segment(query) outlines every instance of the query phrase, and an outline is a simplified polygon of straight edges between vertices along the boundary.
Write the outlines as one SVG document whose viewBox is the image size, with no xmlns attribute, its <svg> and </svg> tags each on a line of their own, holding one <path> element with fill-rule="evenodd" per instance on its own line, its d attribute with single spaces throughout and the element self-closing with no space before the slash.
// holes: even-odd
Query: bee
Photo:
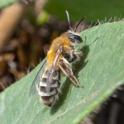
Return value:
<svg viewBox="0 0 124 124">
<path fill-rule="evenodd" d="M 80 59 L 81 54 L 82 53 L 75 50 L 75 45 L 80 43 L 82 40 L 81 36 L 76 32 L 73 30 L 70 24 L 70 20 L 68 12 L 66 11 L 68 21 L 69 25 L 69 30 L 61 35 L 55 39 L 53 41 L 49 50 L 47 54 L 45 68 L 42 75 L 41 76 L 39 82 L 36 86 L 36 87 L 38 94 L 42 100 L 45 105 L 50 107 L 54 106 L 59 98 L 60 90 L 60 74 L 62 73 L 66 75 L 71 81 L 74 85 L 78 87 L 79 86 L 79 82 L 77 78 L 75 76 L 71 67 L 70 63 L 76 61 Z"/>
</svg>

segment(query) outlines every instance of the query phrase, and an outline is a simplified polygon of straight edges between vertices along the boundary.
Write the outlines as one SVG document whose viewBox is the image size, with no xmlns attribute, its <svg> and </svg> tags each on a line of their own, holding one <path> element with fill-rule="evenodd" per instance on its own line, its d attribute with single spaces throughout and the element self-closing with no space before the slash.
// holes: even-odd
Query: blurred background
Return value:
<svg viewBox="0 0 124 124">
<path fill-rule="evenodd" d="M 21 78 L 34 68 L 38 63 L 44 59 L 51 43 L 53 39 L 57 37 L 68 29 L 68 25 L 65 10 L 68 10 L 71 20 L 71 24 L 74 25 L 81 19 L 83 19 L 82 25 L 80 27 L 80 31 L 82 31 L 93 26 L 107 22 L 112 22 L 122 20 L 124 16 L 124 1 L 122 0 L 81 0 L 73 1 L 75 0 L 18 0 L 18 2 L 14 2 L 17 0 L 8 0 L 9 7 L 5 7 L 6 3 L 5 1 L 1 1 L 0 8 L 1 8 L 0 13 L 0 93 L 6 88 Z M 124 99 L 122 95 L 124 92 L 123 87 L 118 91 L 116 93 L 116 97 L 111 97 L 103 106 L 99 111 L 95 112 L 95 116 L 92 120 L 88 119 L 87 123 L 90 124 L 92 123 L 97 124 L 124 124 L 124 120 L 122 116 L 124 112 L 123 104 L 124 106 Z"/>
</svg>

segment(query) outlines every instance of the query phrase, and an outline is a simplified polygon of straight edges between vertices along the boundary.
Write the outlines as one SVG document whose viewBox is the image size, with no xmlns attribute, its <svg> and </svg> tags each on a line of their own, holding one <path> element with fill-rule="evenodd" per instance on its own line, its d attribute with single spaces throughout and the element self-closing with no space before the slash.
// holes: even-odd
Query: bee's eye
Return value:
<svg viewBox="0 0 124 124">
<path fill-rule="evenodd" d="M 82 39 L 79 35 L 71 34 L 69 37 L 72 42 L 76 43 L 80 43 L 82 40 Z"/>
</svg>

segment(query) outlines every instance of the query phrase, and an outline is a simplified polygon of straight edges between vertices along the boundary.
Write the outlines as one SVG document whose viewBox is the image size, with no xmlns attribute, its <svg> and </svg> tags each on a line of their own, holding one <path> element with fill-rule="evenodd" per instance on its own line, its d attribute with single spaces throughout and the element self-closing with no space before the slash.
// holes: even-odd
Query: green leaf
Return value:
<svg viewBox="0 0 124 124">
<path fill-rule="evenodd" d="M 105 20 L 105 18 L 109 18 L 108 19 L 112 17 L 115 18 L 115 17 L 119 18 L 123 18 L 124 12 L 124 1 L 122 0 L 90 0 L 49 0 L 46 6 L 46 10 L 50 13 L 55 15 L 56 16 L 62 19 L 65 19 L 66 17 L 64 13 L 66 9 L 67 10 L 68 10 L 70 14 L 71 18 L 71 20 L 77 20 L 75 21 L 82 19 L 80 18 L 84 18 L 92 21 L 100 19 L 101 20 Z"/>
<path fill-rule="evenodd" d="M 2 8 L 7 6 L 17 1 L 18 0 L 0 0 L 0 8 Z"/>
<path fill-rule="evenodd" d="M 29 95 L 33 79 L 34 79 L 41 65 L 39 65 L 30 73 L 28 75 L 11 86 L 2 93 L 0 95 L 0 118 L 1 124 L 76 124 L 79 122 L 97 107 L 111 95 L 114 90 L 120 85 L 124 83 L 124 25 L 124 21 L 119 21 L 121 22 L 108 23 L 94 27 L 85 31 L 81 32 L 82 38 L 85 39 L 84 42 L 79 45 L 78 49 L 83 49 L 85 59 L 82 58 L 81 61 L 73 66 L 77 69 L 74 71 L 78 78 L 81 84 L 85 88 L 77 88 L 72 85 L 68 79 L 62 78 L 62 88 L 61 86 L 62 94 L 56 106 L 52 108 L 49 108 L 39 102 L 39 97 L 36 95 Z"/>
</svg>

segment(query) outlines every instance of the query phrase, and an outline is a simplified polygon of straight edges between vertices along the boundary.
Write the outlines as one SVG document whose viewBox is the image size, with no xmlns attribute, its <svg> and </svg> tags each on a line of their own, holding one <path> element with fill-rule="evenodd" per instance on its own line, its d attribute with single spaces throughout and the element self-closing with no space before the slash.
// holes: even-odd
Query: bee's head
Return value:
<svg viewBox="0 0 124 124">
<path fill-rule="evenodd" d="M 66 9 L 67 21 L 68 19 L 69 30 L 67 32 L 68 38 L 72 41 L 70 42 L 76 43 L 80 43 L 82 40 L 81 36 L 77 33 L 76 32 L 77 27 L 78 27 L 81 22 L 82 21 L 79 22 L 74 31 L 72 27 L 73 26 L 71 26 L 69 14 L 67 10 Z"/>
<path fill-rule="evenodd" d="M 77 33 L 74 32 L 70 30 L 66 33 L 68 34 L 68 38 L 72 41 L 71 42 L 75 43 L 79 43 L 83 41 L 82 40 L 81 36 Z"/>
</svg>

